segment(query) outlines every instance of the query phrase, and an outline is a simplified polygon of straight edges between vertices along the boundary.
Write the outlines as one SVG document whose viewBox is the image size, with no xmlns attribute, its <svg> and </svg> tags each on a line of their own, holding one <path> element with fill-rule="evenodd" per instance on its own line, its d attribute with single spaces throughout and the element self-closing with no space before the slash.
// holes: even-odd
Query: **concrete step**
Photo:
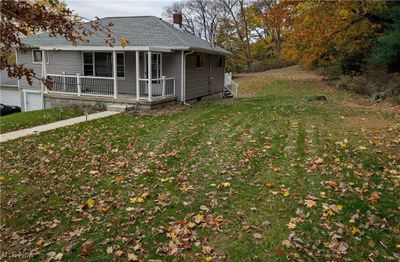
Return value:
<svg viewBox="0 0 400 262">
<path fill-rule="evenodd" d="M 111 104 L 113 105 L 108 105 L 107 107 L 107 111 L 109 111 L 122 112 L 131 110 L 135 109 L 135 107 L 134 105 L 122 104 Z"/>
</svg>

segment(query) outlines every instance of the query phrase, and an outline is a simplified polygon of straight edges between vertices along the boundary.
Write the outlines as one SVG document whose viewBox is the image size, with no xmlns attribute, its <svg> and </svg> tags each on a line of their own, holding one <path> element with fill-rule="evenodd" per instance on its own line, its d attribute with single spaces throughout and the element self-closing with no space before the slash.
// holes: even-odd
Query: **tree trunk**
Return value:
<svg viewBox="0 0 400 262">
<path fill-rule="evenodd" d="M 280 38 L 281 37 L 276 37 L 274 40 L 275 45 L 274 50 L 275 56 L 278 58 L 280 58 L 281 52 L 281 46 L 282 42 Z"/>
</svg>

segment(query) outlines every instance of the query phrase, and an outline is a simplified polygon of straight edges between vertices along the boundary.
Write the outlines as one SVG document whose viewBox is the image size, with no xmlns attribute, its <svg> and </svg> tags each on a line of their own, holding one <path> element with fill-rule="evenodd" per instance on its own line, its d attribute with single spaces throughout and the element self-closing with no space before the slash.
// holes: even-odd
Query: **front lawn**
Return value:
<svg viewBox="0 0 400 262">
<path fill-rule="evenodd" d="M 0 133 L 5 133 L 18 130 L 32 127 L 66 119 L 80 116 L 84 115 L 83 110 L 76 107 L 61 108 L 62 111 L 58 108 L 47 109 L 27 112 L 16 113 L 0 117 Z"/>
<path fill-rule="evenodd" d="M 239 99 L 201 103 L 188 110 L 171 115 L 143 116 L 124 114 L 43 133 L 37 136 L 23 138 L 1 144 L 1 242 L 3 257 L 18 260 L 17 255 L 39 261 L 50 257 L 70 261 L 82 260 L 97 261 L 149 259 L 203 261 L 285 261 L 289 258 L 296 260 L 368 260 L 381 261 L 398 258 L 400 239 L 400 121 L 399 110 L 388 106 L 370 106 L 365 100 L 327 88 L 317 77 L 293 70 L 239 77 L 243 90 L 248 90 L 253 96 Z M 308 101 L 314 95 L 326 95 L 328 102 Z"/>
</svg>

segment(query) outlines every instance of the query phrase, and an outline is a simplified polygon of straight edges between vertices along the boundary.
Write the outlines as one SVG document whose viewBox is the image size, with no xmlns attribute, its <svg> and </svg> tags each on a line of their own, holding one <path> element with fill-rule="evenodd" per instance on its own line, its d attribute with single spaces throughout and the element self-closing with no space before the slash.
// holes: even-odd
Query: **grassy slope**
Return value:
<svg viewBox="0 0 400 262">
<path fill-rule="evenodd" d="M 251 98 L 203 103 L 178 114 L 159 116 L 133 116 L 126 114 L 50 132 L 34 137 L 24 138 L 1 145 L 2 199 L 3 250 L 11 254 L 25 251 L 39 254 L 37 258 L 45 258 L 49 251 L 62 252 L 65 260 L 74 260 L 80 255 L 88 255 L 88 259 L 94 261 L 107 261 L 115 257 L 114 251 L 122 250 L 125 260 L 128 253 L 134 253 L 141 258 L 159 258 L 170 262 L 177 256 L 191 260 L 202 260 L 210 256 L 215 260 L 247 261 L 286 260 L 288 256 L 317 256 L 320 261 L 325 255 L 338 259 L 343 256 L 357 260 L 366 259 L 371 254 L 379 261 L 397 251 L 395 245 L 399 243 L 399 190 L 400 138 L 399 112 L 391 108 L 379 108 L 361 105 L 358 99 L 323 87 L 316 77 L 291 68 L 238 78 L 243 90 L 257 96 Z M 330 249 L 326 247 L 332 240 L 332 233 L 340 235 L 349 246 L 342 255 L 334 245 Z M 328 98 L 328 103 L 310 102 L 306 99 L 315 94 L 325 94 Z M 145 191 L 151 194 L 141 203 L 130 203 L 130 197 L 141 196 Z M 174 253 L 167 245 L 172 240 L 179 246 L 175 255 L 162 255 L 162 251 Z M 304 203 L 308 195 L 314 195 L 316 207 L 307 208 Z M 185 251 L 179 249 L 183 238 L 190 238 L 191 248 Z M 88 199 L 95 201 L 93 207 L 80 209 Z M 291 247 L 281 245 L 292 232 Z M 291 218 L 295 218 L 296 228 L 290 230 L 287 226 Z M 371 192 L 378 192 L 380 198 L 373 203 Z M 360 215 L 353 224 L 348 221 L 355 213 Z M 218 216 L 223 216 L 224 223 L 219 225 Z M 113 248 L 113 253 L 107 254 L 107 247 Z M 323 204 L 331 204 L 330 208 L 324 210 Z M 89 245 L 81 245 L 88 240 L 93 242 Z M 298 236 L 304 244 L 295 241 Z M 213 247 L 210 255 L 208 246 Z"/>
<path fill-rule="evenodd" d="M 49 109 L 26 112 L 16 113 L 0 117 L 0 133 L 4 133 L 45 124 L 69 118 L 80 116 L 85 113 L 81 110 L 69 108 L 63 108 L 63 118 L 60 117 L 60 111 L 57 107 L 52 109 Z"/>
</svg>

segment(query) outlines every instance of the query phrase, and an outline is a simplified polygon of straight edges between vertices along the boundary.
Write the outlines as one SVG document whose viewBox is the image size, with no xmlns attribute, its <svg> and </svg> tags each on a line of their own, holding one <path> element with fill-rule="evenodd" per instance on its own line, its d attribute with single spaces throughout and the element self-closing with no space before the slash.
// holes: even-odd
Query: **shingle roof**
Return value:
<svg viewBox="0 0 400 262">
<path fill-rule="evenodd" d="M 229 52 L 222 48 L 211 45 L 204 40 L 191 34 L 178 29 L 172 25 L 155 16 L 134 16 L 130 17 L 107 17 L 100 19 L 101 24 L 105 26 L 112 22 L 113 26 L 110 28 L 115 39 L 122 38 L 126 38 L 129 42 L 128 46 L 163 47 L 175 50 L 188 49 L 215 53 L 228 54 Z M 36 47 L 40 47 L 44 46 L 49 47 L 72 46 L 65 38 L 59 37 L 50 37 L 45 33 L 27 38 L 23 41 L 28 45 Z M 81 43 L 76 46 L 108 46 L 105 42 L 106 35 L 98 31 L 88 37 L 88 43 Z M 115 44 L 119 47 L 119 42 Z"/>
</svg>

